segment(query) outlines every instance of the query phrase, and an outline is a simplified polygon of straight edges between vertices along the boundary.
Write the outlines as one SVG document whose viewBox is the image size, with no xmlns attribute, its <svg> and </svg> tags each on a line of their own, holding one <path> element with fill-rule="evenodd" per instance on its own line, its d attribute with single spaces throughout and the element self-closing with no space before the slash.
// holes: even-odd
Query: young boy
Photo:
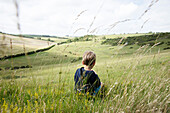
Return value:
<svg viewBox="0 0 170 113">
<path fill-rule="evenodd" d="M 85 93 L 89 92 L 89 94 L 93 95 L 93 96 L 97 94 L 97 93 L 101 87 L 101 83 L 99 78 L 98 75 L 91 69 L 94 67 L 96 59 L 96 54 L 94 52 L 90 51 L 86 51 L 83 56 L 82 65 L 83 63 L 84 67 L 78 68 L 75 74 L 74 79 L 75 83 L 75 87 L 76 93 L 79 92 L 79 93 L 81 92 Z"/>
</svg>

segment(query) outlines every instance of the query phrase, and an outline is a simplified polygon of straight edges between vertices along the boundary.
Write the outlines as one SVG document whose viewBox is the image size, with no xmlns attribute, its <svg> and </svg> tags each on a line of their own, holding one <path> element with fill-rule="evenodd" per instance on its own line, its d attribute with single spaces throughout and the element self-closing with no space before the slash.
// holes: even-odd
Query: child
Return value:
<svg viewBox="0 0 170 113">
<path fill-rule="evenodd" d="M 86 94 L 88 91 L 89 93 L 89 94 L 93 95 L 93 96 L 97 94 L 97 93 L 101 87 L 101 83 L 99 78 L 98 75 L 91 69 L 94 67 L 96 59 L 96 55 L 95 53 L 91 51 L 88 51 L 84 53 L 82 63 L 84 66 L 85 67 L 78 68 L 75 74 L 74 79 L 75 83 L 75 87 L 76 93 L 79 92 L 79 93 L 82 92 Z"/>
</svg>

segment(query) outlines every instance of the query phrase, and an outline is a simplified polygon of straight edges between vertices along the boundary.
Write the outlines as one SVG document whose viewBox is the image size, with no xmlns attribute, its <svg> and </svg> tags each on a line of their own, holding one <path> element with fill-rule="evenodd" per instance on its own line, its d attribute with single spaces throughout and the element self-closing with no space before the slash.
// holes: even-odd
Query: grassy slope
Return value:
<svg viewBox="0 0 170 113">
<path fill-rule="evenodd" d="M 57 46 L 48 51 L 24 57 L 20 57 L 10 60 L 0 62 L 0 66 L 4 67 L 20 65 L 26 65 L 28 64 L 33 66 L 33 68 L 26 69 L 12 70 L 4 70 L 0 71 L 1 82 L 0 86 L 1 90 L 0 92 L 1 98 L 0 98 L 2 106 L 4 103 L 3 97 L 7 103 L 11 105 L 13 104 L 13 108 L 19 107 L 23 109 L 25 105 L 25 111 L 31 111 L 29 110 L 36 111 L 36 110 L 43 111 L 44 108 L 48 112 L 54 110 L 58 112 L 80 112 L 85 110 L 88 112 L 94 112 L 96 111 L 101 112 L 105 112 L 102 110 L 113 112 L 122 112 L 120 111 L 129 112 L 147 112 L 154 112 L 157 107 L 157 111 L 166 111 L 168 99 L 166 99 L 169 93 L 169 82 L 167 81 L 169 78 L 168 71 L 170 56 L 169 58 L 170 50 L 162 50 L 164 45 L 159 46 L 153 49 L 148 49 L 151 47 L 145 47 L 137 50 L 138 46 L 134 45 L 133 49 L 128 49 L 132 46 L 120 47 L 115 47 L 107 45 L 100 45 L 101 41 L 96 40 L 96 42 L 92 41 L 84 42 L 76 42 L 69 44 L 65 44 Z M 74 59 L 78 59 L 87 50 L 94 51 L 97 55 L 97 61 L 96 65 L 94 69 L 100 77 L 101 81 L 105 83 L 108 88 L 108 96 L 103 102 L 100 98 L 95 100 L 97 102 L 89 101 L 85 98 L 79 100 L 74 94 L 73 90 L 74 84 L 73 79 L 74 73 L 77 68 L 82 66 L 81 64 L 81 60 L 71 63 Z M 5 76 L 17 76 L 19 79 L 9 79 Z M 131 89 L 128 89 L 130 84 Z M 36 102 L 38 103 L 36 108 Z"/>
<path fill-rule="evenodd" d="M 13 54 L 21 53 L 30 51 L 38 49 L 47 47 L 53 43 L 47 41 L 37 40 L 34 39 L 21 37 L 9 35 L 4 34 L 0 34 L 0 57 L 1 57 Z"/>
<path fill-rule="evenodd" d="M 49 41 L 47 40 L 49 39 L 57 43 L 66 41 L 68 39 L 64 39 L 49 37 L 51 38 L 45 37 L 41 37 L 41 39 Z"/>
<path fill-rule="evenodd" d="M 136 36 L 146 35 L 145 33 L 139 33 L 137 34 L 123 34 L 111 35 L 107 35 L 104 37 L 108 38 L 112 38 L 125 37 L 123 38 Z M 147 33 L 147 35 L 149 35 L 153 34 L 151 33 Z"/>
</svg>

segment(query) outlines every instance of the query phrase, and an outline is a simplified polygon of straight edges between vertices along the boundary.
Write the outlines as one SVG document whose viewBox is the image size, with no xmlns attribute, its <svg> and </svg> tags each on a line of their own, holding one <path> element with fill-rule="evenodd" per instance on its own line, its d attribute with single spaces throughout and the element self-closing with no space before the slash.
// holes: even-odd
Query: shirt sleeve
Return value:
<svg viewBox="0 0 170 113">
<path fill-rule="evenodd" d="M 78 69 L 77 69 L 74 76 L 75 86 L 77 83 L 79 78 L 78 77 Z"/>
<path fill-rule="evenodd" d="M 78 68 L 75 73 L 74 77 L 75 87 L 79 81 L 79 79 L 81 76 L 82 70 L 83 72 L 83 67 L 79 68 Z"/>
<path fill-rule="evenodd" d="M 93 73 L 93 74 L 89 79 L 89 81 L 93 88 L 93 90 L 94 92 L 96 88 L 97 89 L 101 84 L 100 80 L 97 74 Z"/>
<path fill-rule="evenodd" d="M 101 84 L 100 79 L 96 73 L 96 81 L 97 79 L 96 88 L 98 88 Z"/>
<path fill-rule="evenodd" d="M 97 74 L 96 75 L 96 84 L 95 84 L 93 96 L 97 94 L 97 93 L 100 89 L 101 87 L 101 83 L 99 78 Z"/>
<path fill-rule="evenodd" d="M 101 84 L 99 87 L 94 90 L 93 96 L 95 96 L 100 89 L 101 88 Z"/>
</svg>

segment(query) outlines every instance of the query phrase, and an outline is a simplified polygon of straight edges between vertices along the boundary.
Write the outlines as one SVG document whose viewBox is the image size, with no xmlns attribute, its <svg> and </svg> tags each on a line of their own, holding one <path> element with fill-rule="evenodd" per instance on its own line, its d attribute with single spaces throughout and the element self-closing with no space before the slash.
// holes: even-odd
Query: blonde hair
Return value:
<svg viewBox="0 0 170 113">
<path fill-rule="evenodd" d="M 83 56 L 83 60 L 82 60 L 84 65 L 90 66 L 94 66 L 93 65 L 96 60 L 96 54 L 94 52 L 90 51 L 86 51 Z"/>
</svg>

